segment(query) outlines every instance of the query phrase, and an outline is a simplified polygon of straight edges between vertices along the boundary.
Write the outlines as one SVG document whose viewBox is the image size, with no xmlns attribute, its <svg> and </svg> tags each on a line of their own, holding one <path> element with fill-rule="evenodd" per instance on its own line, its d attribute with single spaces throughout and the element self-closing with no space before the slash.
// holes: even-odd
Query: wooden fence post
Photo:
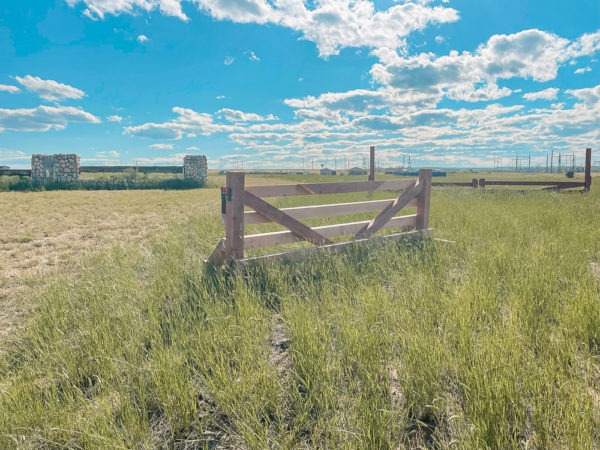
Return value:
<svg viewBox="0 0 600 450">
<path fill-rule="evenodd" d="M 475 178 L 473 178 L 472 181 L 472 187 L 474 188 L 478 188 L 478 180 Z"/>
<path fill-rule="evenodd" d="M 482 179 L 479 179 L 478 183 L 479 187 L 484 188 L 485 188 L 486 180 L 484 178 L 480 178 Z"/>
<path fill-rule="evenodd" d="M 369 174 L 368 181 L 374 181 L 375 179 L 375 147 L 371 145 L 370 150 L 370 170 Z"/>
<path fill-rule="evenodd" d="M 226 177 L 226 212 L 225 225 L 226 229 L 225 252 L 225 258 L 227 262 L 237 259 L 242 259 L 244 256 L 244 195 L 245 172 L 227 172 Z"/>
<path fill-rule="evenodd" d="M 586 148 L 585 170 L 585 181 L 584 190 L 585 192 L 589 192 L 591 185 L 592 181 L 591 172 L 591 158 L 592 160 L 591 152 L 592 148 Z"/>
<path fill-rule="evenodd" d="M 419 184 L 423 184 L 423 189 L 419 195 L 417 201 L 417 211 L 416 226 L 417 230 L 430 228 L 429 227 L 430 198 L 432 182 L 432 169 L 419 169 Z"/>
</svg>

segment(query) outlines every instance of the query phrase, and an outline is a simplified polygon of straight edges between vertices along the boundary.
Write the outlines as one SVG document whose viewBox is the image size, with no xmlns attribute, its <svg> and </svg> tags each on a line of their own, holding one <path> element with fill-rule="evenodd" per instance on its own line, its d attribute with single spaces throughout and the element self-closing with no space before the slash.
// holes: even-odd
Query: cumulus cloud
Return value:
<svg viewBox="0 0 600 450">
<path fill-rule="evenodd" d="M 587 72 L 591 72 L 592 71 L 591 67 L 587 66 L 583 68 L 579 68 L 574 71 L 574 74 L 583 74 Z"/>
<path fill-rule="evenodd" d="M 566 90 L 566 93 L 571 95 L 583 101 L 584 105 L 590 107 L 600 107 L 600 85 L 590 88 L 579 89 L 573 90 Z"/>
<path fill-rule="evenodd" d="M 540 100 L 555 100 L 559 91 L 559 88 L 547 88 L 547 89 L 540 91 L 523 94 L 524 99 L 529 101 Z"/>
<path fill-rule="evenodd" d="M 462 52 L 452 51 L 448 55 L 438 57 L 431 53 L 424 53 L 406 58 L 397 58 L 388 64 L 382 63 L 375 64 L 370 71 L 374 80 L 383 85 L 402 90 L 417 90 L 445 96 L 452 99 L 470 101 L 489 101 L 511 95 L 512 91 L 505 87 L 499 87 L 497 81 L 503 79 L 520 78 L 543 82 L 555 79 L 560 66 L 575 57 L 591 54 L 599 49 L 596 39 L 587 34 L 573 42 L 548 32 L 532 29 L 509 35 L 495 35 L 477 48 L 475 52 Z"/>
<path fill-rule="evenodd" d="M 376 10 L 374 3 L 368 0 L 323 0 L 311 4 L 300 0 L 278 0 L 274 2 L 263 0 L 243 0 L 233 1 L 211 0 L 188 0 L 210 16 L 218 20 L 228 20 L 239 23 L 275 24 L 289 28 L 300 33 L 304 39 L 315 42 L 321 56 L 326 57 L 337 54 L 344 47 L 359 47 L 399 49 L 405 47 L 404 38 L 412 32 L 422 30 L 430 24 L 448 23 L 457 21 L 459 17 L 457 10 L 444 6 L 429 7 L 426 2 L 420 1 L 395 4 L 384 10 Z M 103 19 L 106 14 L 133 14 L 138 11 L 160 10 L 163 14 L 188 20 L 182 9 L 182 0 L 65 0 L 72 7 L 80 3 L 85 4 L 84 14 L 93 19 Z"/>
<path fill-rule="evenodd" d="M 173 150 L 174 147 L 173 144 L 159 143 L 155 144 L 153 144 L 149 146 L 149 147 L 153 149 L 166 150 Z"/>
<path fill-rule="evenodd" d="M 248 53 L 247 51 L 248 58 L 250 61 L 255 62 L 259 62 L 260 60 L 260 59 L 253 51 L 249 51 Z"/>
<path fill-rule="evenodd" d="M 0 84 L 0 92 L 6 92 L 12 94 L 18 93 L 22 91 L 16 86 L 15 86 Z"/>
<path fill-rule="evenodd" d="M 110 122 L 114 122 L 118 123 L 122 122 L 123 118 L 121 116 L 117 115 L 112 115 L 105 118 Z"/>
<path fill-rule="evenodd" d="M 168 122 L 160 123 L 147 123 L 135 126 L 125 127 L 124 132 L 128 134 L 156 139 L 178 140 L 184 137 L 195 137 L 199 134 L 206 136 L 221 132 L 234 132 L 242 129 L 252 122 L 254 127 L 268 126 L 268 122 L 277 120 L 277 117 L 271 114 L 265 116 L 226 108 L 219 110 L 215 116 L 228 122 L 224 123 L 215 122 L 212 114 L 206 113 L 200 113 L 191 109 L 175 107 L 171 110 L 177 114 L 176 118 Z M 157 144 L 156 148 L 160 146 L 170 144 Z"/>
<path fill-rule="evenodd" d="M 50 101 L 58 101 L 66 99 L 80 99 L 86 96 L 85 92 L 74 87 L 51 80 L 46 80 L 28 75 L 24 77 L 14 77 L 18 82 L 28 90 L 36 94 L 42 99 Z"/>
<path fill-rule="evenodd" d="M 128 134 L 155 139 L 177 140 L 185 137 L 194 137 L 198 134 L 209 135 L 222 130 L 226 130 L 229 128 L 219 124 L 215 124 L 211 114 L 205 113 L 199 113 L 190 109 L 178 107 L 174 107 L 172 110 L 178 117 L 169 122 L 161 123 L 147 123 L 136 126 L 125 127 L 124 132 Z"/>
<path fill-rule="evenodd" d="M 262 116 L 258 114 L 252 113 L 247 113 L 237 110 L 223 108 L 216 113 L 221 116 L 226 120 L 230 122 L 260 122 L 277 120 L 277 117 L 272 114 L 266 116 Z"/>
<path fill-rule="evenodd" d="M 106 14 L 111 14 L 115 15 L 123 13 L 133 14 L 138 10 L 149 12 L 157 8 L 163 15 L 176 17 L 184 21 L 190 20 L 183 12 L 180 0 L 66 0 L 67 4 L 72 7 L 82 2 L 87 6 L 83 13 L 91 19 L 104 19 Z"/>
<path fill-rule="evenodd" d="M 63 130 L 70 122 L 89 123 L 101 123 L 100 119 L 80 108 L 72 107 L 59 107 L 39 106 L 32 109 L 0 109 L 0 132 L 5 130 L 20 131 L 34 131 Z"/>
<path fill-rule="evenodd" d="M 232 65 L 235 61 L 235 58 L 230 56 L 227 56 L 224 61 L 224 65 L 228 66 Z"/>
<path fill-rule="evenodd" d="M 150 40 L 149 39 L 147 36 L 143 35 L 139 35 L 137 38 L 138 43 L 142 44 Z"/>
</svg>

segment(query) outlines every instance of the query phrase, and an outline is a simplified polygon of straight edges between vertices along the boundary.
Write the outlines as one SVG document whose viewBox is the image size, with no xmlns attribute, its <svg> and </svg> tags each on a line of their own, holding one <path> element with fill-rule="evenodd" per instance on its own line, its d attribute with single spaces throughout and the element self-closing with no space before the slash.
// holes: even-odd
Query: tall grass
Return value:
<svg viewBox="0 0 600 450">
<path fill-rule="evenodd" d="M 490 192 L 434 190 L 431 221 L 437 237 L 452 239 L 455 244 L 431 240 L 355 247 L 336 257 L 317 256 L 297 264 L 271 263 L 253 267 L 246 273 L 211 271 L 201 263 L 221 236 L 219 217 L 199 218 L 165 232 L 144 247 L 123 245 L 83 262 L 78 279 L 64 276 L 40 296 L 36 312 L 23 331 L 2 344 L 0 360 L 0 447 L 138 448 L 143 447 L 205 448 L 542 448 L 592 448 L 600 446 L 600 286 L 589 265 L 600 256 L 600 197 L 594 192 L 589 195 L 545 193 Z"/>
</svg>

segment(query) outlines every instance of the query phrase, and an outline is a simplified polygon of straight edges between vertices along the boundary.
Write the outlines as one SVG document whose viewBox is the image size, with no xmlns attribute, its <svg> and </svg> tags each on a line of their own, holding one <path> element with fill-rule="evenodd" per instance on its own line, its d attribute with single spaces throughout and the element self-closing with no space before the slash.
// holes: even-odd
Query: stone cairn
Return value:
<svg viewBox="0 0 600 450">
<path fill-rule="evenodd" d="M 198 182 L 203 185 L 205 185 L 207 180 L 207 161 L 206 156 L 200 155 L 188 155 L 184 157 L 184 165 L 183 169 L 184 175 L 184 179 L 190 179 Z"/>
<path fill-rule="evenodd" d="M 39 181 L 46 183 L 48 182 L 71 183 L 76 182 L 80 180 L 80 157 L 76 154 L 64 154 L 46 155 L 36 154 L 32 156 L 31 164 L 32 170 L 32 180 Z"/>
</svg>

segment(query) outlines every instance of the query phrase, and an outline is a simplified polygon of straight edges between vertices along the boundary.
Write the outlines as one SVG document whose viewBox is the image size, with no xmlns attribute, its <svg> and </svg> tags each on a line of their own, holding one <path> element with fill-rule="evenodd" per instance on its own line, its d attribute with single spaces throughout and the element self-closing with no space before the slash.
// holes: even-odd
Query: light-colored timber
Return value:
<svg viewBox="0 0 600 450">
<path fill-rule="evenodd" d="M 291 231 L 278 231 L 272 232 L 246 235 L 244 241 L 246 249 L 258 248 L 291 243 L 302 241 L 303 239 Z M 346 235 L 353 235 L 370 223 L 370 221 L 360 221 L 355 222 L 314 227 L 313 229 L 323 236 L 327 238 Z M 416 227 L 417 215 L 412 215 L 393 217 L 380 228 L 382 229 Z"/>
<path fill-rule="evenodd" d="M 398 197 L 392 204 L 385 207 L 379 214 L 356 233 L 355 239 L 361 239 L 368 238 L 381 229 L 402 209 L 412 200 L 416 198 L 420 194 L 423 189 L 423 184 L 414 183 Z"/>
<path fill-rule="evenodd" d="M 429 218 L 422 215 L 429 215 L 429 199 L 432 173 L 430 169 L 420 169 L 418 180 L 370 181 L 263 186 L 244 186 L 245 180 L 243 172 L 228 172 L 226 178 L 227 185 L 221 190 L 222 200 L 222 212 L 225 218 L 226 238 L 222 239 L 208 259 L 207 263 L 217 266 L 245 261 L 245 250 L 268 247 L 304 241 L 310 242 L 318 248 L 338 248 L 339 243 L 335 244 L 329 239 L 340 236 L 355 236 L 351 242 L 362 242 L 381 230 L 394 228 L 405 232 L 395 234 L 402 237 L 407 232 L 428 230 Z M 268 198 L 301 195 L 338 194 L 376 191 L 401 191 L 397 198 L 349 203 L 319 205 L 290 208 L 278 208 L 263 199 Z M 329 217 L 354 214 L 381 211 L 373 220 L 310 227 L 299 220 L 317 217 Z M 265 223 L 275 222 L 288 230 L 282 231 L 245 235 L 245 225 Z M 417 206 L 417 214 L 397 216 L 400 211 L 409 206 Z M 244 211 L 245 205 L 255 211 Z"/>
<path fill-rule="evenodd" d="M 413 182 L 410 180 L 394 180 L 390 181 L 368 181 L 329 183 L 304 184 L 286 185 L 254 186 L 246 186 L 246 191 L 251 193 L 258 197 L 264 198 L 322 194 L 336 194 L 360 192 L 389 191 L 396 191 L 405 189 Z"/>
<path fill-rule="evenodd" d="M 380 211 L 384 208 L 394 203 L 395 199 L 386 199 L 382 200 L 376 200 L 357 202 L 308 206 L 284 208 L 279 209 L 295 219 L 304 219 L 324 217 L 330 217 L 342 215 L 347 215 Z M 246 225 L 269 223 L 273 221 L 266 218 L 255 211 L 246 211 L 244 218 Z M 413 198 L 409 202 L 405 207 L 413 207 L 417 205 L 417 200 Z"/>
<path fill-rule="evenodd" d="M 313 229 L 302 223 L 278 209 L 251 193 L 245 192 L 245 204 L 253 209 L 262 216 L 287 228 L 301 240 L 304 239 L 316 245 L 326 245 L 334 243 Z"/>
<path fill-rule="evenodd" d="M 337 253 L 346 249 L 351 245 L 360 244 L 376 243 L 386 241 L 408 241 L 426 238 L 430 235 L 431 229 L 424 229 L 386 235 L 377 235 L 370 238 L 363 239 L 317 247 L 310 247 L 288 251 L 246 258 L 235 262 L 236 265 L 243 267 L 247 266 L 253 263 L 271 260 L 294 262 L 300 261 L 316 253 L 325 253 L 332 254 Z"/>
</svg>

